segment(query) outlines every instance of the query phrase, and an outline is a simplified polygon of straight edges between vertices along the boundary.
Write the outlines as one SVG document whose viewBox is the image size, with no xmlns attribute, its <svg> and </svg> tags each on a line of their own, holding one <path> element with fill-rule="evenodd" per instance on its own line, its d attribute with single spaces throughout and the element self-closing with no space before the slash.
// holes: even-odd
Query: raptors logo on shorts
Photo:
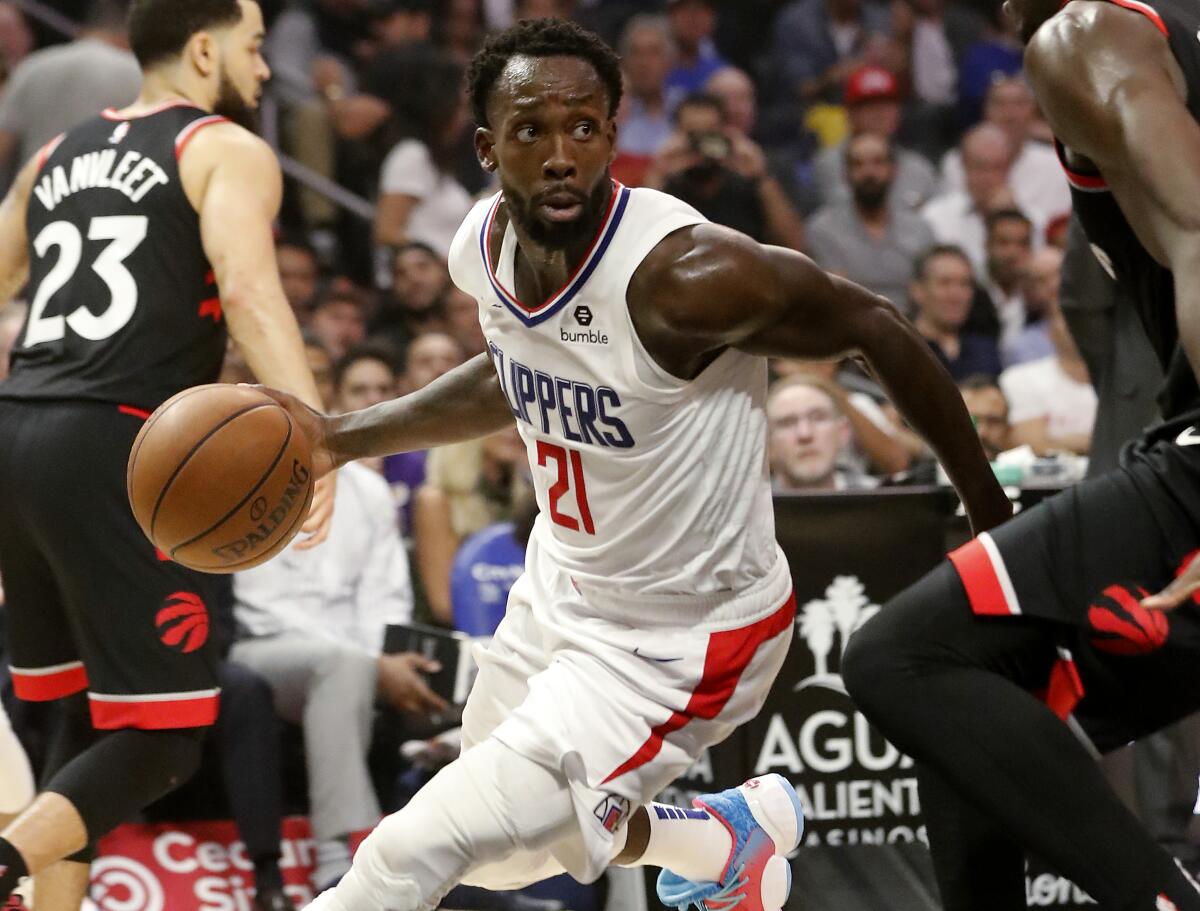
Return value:
<svg viewBox="0 0 1200 911">
<path fill-rule="evenodd" d="M 155 619 L 161 642 L 170 648 L 185 653 L 193 652 L 203 646 L 208 636 L 209 623 L 207 610 L 203 601 L 198 595 L 188 592 L 176 592 L 168 596 L 164 605 L 158 612 Z"/>
<path fill-rule="evenodd" d="M 1150 596 L 1145 588 L 1114 584 L 1105 588 L 1101 596 L 1092 602 L 1088 610 L 1088 618 L 1091 629 L 1090 638 L 1092 645 L 1099 650 L 1118 655 L 1142 655 L 1157 650 L 1165 643 L 1169 631 L 1167 617 L 1162 611 L 1149 610 L 1141 605 L 1141 599 Z"/>
</svg>

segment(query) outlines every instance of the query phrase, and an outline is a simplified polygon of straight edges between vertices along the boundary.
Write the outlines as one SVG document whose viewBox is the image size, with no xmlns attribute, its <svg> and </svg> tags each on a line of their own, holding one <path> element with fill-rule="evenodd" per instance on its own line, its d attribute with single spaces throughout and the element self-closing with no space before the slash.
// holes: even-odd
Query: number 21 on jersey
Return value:
<svg viewBox="0 0 1200 911">
<path fill-rule="evenodd" d="M 595 529 L 588 501 L 581 454 L 576 450 L 539 440 L 536 447 L 539 466 L 545 468 L 553 465 L 557 472 L 557 479 L 548 489 L 550 519 L 556 524 L 573 531 L 583 530 L 587 535 L 595 535 Z M 573 493 L 577 518 L 563 511 L 563 498 Z"/>
</svg>

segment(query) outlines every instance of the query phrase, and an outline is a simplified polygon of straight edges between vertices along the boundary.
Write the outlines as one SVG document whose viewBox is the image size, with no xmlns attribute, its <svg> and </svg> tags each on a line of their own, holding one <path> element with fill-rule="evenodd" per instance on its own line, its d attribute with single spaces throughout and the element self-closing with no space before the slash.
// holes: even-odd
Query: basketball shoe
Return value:
<svg viewBox="0 0 1200 911">
<path fill-rule="evenodd" d="M 689 881 L 665 869 L 660 874 L 657 886 L 658 897 L 663 904 L 685 911 L 693 905 L 701 911 L 780 911 L 790 892 L 791 869 L 786 856 L 798 846 L 803 830 L 803 809 L 792 785 L 780 775 L 772 774 L 749 780 L 740 787 L 700 797 L 692 802 L 696 808 L 705 810 L 722 823 L 733 837 L 733 847 L 719 882 Z"/>
</svg>

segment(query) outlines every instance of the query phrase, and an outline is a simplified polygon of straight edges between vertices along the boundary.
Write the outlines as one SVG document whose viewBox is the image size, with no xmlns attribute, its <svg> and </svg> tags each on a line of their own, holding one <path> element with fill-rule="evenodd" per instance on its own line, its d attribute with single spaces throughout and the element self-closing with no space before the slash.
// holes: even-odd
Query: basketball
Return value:
<svg viewBox="0 0 1200 911">
<path fill-rule="evenodd" d="M 128 462 L 127 490 L 134 517 L 148 538 L 170 559 L 197 571 L 227 573 L 254 567 L 276 555 L 292 540 L 305 519 L 314 492 L 309 442 L 284 409 L 262 392 L 243 386 L 216 384 L 189 388 L 165 402 L 148 419 L 133 443 Z"/>
</svg>

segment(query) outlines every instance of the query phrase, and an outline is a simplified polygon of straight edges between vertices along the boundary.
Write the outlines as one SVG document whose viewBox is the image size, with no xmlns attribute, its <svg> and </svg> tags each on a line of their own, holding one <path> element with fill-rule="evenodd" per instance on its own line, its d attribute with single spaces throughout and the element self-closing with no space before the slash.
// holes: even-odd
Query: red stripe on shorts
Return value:
<svg viewBox="0 0 1200 911">
<path fill-rule="evenodd" d="M 82 662 L 76 661 L 50 668 L 38 669 L 10 668 L 15 694 L 22 701 L 41 702 L 57 700 L 85 690 L 88 685 L 88 678 Z"/>
<path fill-rule="evenodd" d="M 134 406 L 122 404 L 117 406 L 119 412 L 123 414 L 140 418 L 145 421 L 151 416 L 151 412 Z"/>
<path fill-rule="evenodd" d="M 664 722 L 652 728 L 649 737 L 633 755 L 605 779 L 606 783 L 643 766 L 655 758 L 661 750 L 666 736 L 679 730 L 693 719 L 711 720 L 718 716 L 732 696 L 741 677 L 761 645 L 787 630 L 796 614 L 796 600 L 793 592 L 782 607 L 768 617 L 746 627 L 712 634 L 709 638 L 703 673 L 683 712 L 676 711 Z"/>
<path fill-rule="evenodd" d="M 976 538 L 948 555 L 962 581 L 973 613 L 977 615 L 998 616 L 1009 616 L 1019 613 L 1008 601 L 995 566 L 981 539 Z"/>
<path fill-rule="evenodd" d="M 132 728 L 148 730 L 189 728 L 210 726 L 216 722 L 219 706 L 219 691 L 213 690 L 194 693 L 181 693 L 175 696 L 118 697 L 89 693 L 89 706 L 94 727 L 105 730 Z"/>
</svg>

